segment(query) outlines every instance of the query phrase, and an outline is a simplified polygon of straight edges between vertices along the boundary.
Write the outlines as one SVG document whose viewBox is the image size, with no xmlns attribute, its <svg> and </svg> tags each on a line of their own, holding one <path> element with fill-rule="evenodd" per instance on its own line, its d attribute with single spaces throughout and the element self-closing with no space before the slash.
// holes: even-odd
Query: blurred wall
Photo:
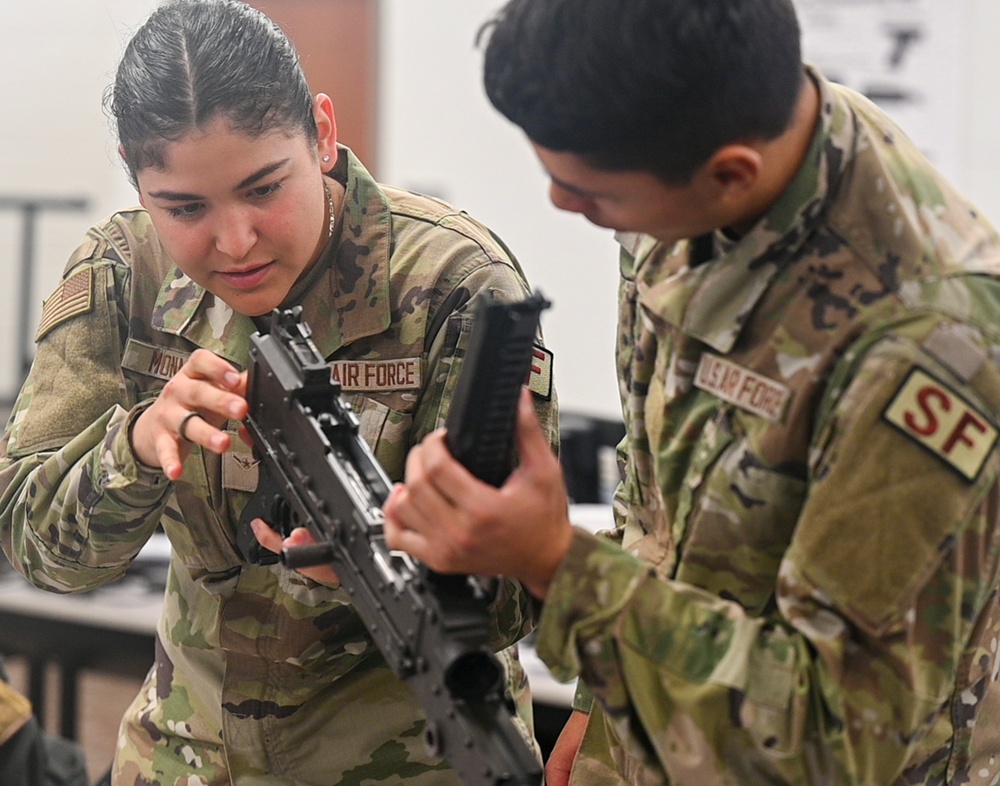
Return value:
<svg viewBox="0 0 1000 786">
<path fill-rule="evenodd" d="M 0 264 L 4 284 L 0 288 L 0 399 L 9 398 L 21 378 L 17 365 L 22 350 L 17 346 L 18 320 L 28 318 L 32 335 L 43 299 L 54 288 L 61 270 L 89 224 L 118 207 L 135 204 L 135 195 L 118 165 L 115 149 L 102 108 L 102 93 L 109 83 L 128 32 L 154 5 L 154 0 L 43 0 L 31 3 L 0 0 L 0 197 L 82 197 L 89 201 L 85 212 L 43 212 L 36 217 L 35 268 L 32 272 L 30 294 L 25 304 L 21 297 L 22 224 L 20 214 L 7 210 L 0 211 Z"/>
<path fill-rule="evenodd" d="M 583 218 L 556 210 L 548 201 L 547 180 L 523 134 L 491 107 L 481 86 L 481 50 L 474 46 L 478 29 L 501 4 L 498 0 L 383 0 L 379 139 L 380 175 L 385 181 L 444 197 L 484 221 L 507 242 L 524 266 L 529 279 L 554 305 L 542 316 L 546 343 L 554 352 L 554 372 L 562 408 L 611 417 L 619 413 L 614 361 L 617 288 L 617 247 L 611 232 L 589 225 Z"/>
<path fill-rule="evenodd" d="M 547 340 L 555 353 L 555 373 L 564 408 L 611 418 L 619 414 L 613 360 L 617 273 L 617 250 L 609 232 L 592 227 L 579 217 L 560 213 L 548 204 L 546 179 L 522 135 L 488 105 L 480 86 L 481 54 L 473 42 L 478 28 L 500 4 L 500 0 L 374 0 L 380 7 L 375 175 L 384 181 L 439 195 L 456 203 L 493 227 L 519 256 L 531 280 L 555 305 L 542 319 Z M 119 166 L 100 101 L 128 33 L 155 5 L 155 0 L 0 0 L 0 194 L 84 196 L 90 207 L 82 213 L 44 213 L 39 217 L 35 267 L 30 301 L 22 305 L 19 294 L 20 227 L 15 214 L 0 210 L 0 398 L 11 395 L 17 379 L 16 321 L 23 312 L 34 326 L 42 303 L 88 225 L 117 208 L 135 203 L 135 196 Z M 948 4 L 962 20 L 960 43 L 953 55 L 959 61 L 959 114 L 953 119 L 960 142 L 951 177 L 1000 223 L 1000 97 L 993 77 L 1000 69 L 1000 52 L 991 38 L 1000 25 L 1000 4 L 993 0 L 956 0 Z"/>
</svg>

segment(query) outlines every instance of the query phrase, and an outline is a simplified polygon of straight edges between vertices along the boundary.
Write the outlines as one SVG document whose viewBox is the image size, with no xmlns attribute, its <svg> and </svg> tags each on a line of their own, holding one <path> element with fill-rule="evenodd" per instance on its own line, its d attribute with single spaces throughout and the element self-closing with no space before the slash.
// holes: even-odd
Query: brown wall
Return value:
<svg viewBox="0 0 1000 786">
<path fill-rule="evenodd" d="M 377 170 L 376 130 L 378 17 L 378 0 L 248 0 L 249 4 L 263 11 L 279 24 L 297 48 L 312 92 L 324 92 L 331 96 L 335 107 L 340 141 L 352 148 L 374 174 Z"/>
</svg>

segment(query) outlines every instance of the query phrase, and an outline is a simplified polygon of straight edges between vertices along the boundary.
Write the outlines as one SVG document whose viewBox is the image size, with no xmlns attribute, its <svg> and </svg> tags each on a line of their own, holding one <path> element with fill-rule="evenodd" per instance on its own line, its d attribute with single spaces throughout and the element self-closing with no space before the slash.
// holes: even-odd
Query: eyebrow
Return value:
<svg viewBox="0 0 1000 786">
<path fill-rule="evenodd" d="M 286 158 L 262 167 L 243 180 L 233 190 L 238 191 L 249 187 L 272 174 L 286 165 L 290 159 Z M 204 200 L 203 196 L 196 194 L 163 190 L 149 192 L 150 197 L 172 201 L 195 201 Z"/>
</svg>

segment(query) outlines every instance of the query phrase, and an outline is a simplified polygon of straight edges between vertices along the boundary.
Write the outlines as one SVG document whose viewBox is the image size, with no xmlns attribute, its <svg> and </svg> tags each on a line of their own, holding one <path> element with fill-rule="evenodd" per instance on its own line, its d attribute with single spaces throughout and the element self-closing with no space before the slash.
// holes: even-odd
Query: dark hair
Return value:
<svg viewBox="0 0 1000 786">
<path fill-rule="evenodd" d="M 147 166 L 163 166 L 163 144 L 177 140 L 189 131 L 223 117 L 237 130 L 254 137 L 276 130 L 305 133 L 311 142 L 317 139 L 312 96 L 293 46 L 277 25 L 264 14 L 237 0 L 172 0 L 157 8 L 131 38 L 119 64 L 115 80 L 105 99 L 117 130 L 131 177 Z"/>
<path fill-rule="evenodd" d="M 773 139 L 788 128 L 804 78 L 798 22 L 791 0 L 511 0 L 479 33 L 487 37 L 484 76 L 485 89 L 493 105 L 541 147 L 580 155 L 598 169 L 647 171 L 672 184 L 683 183 L 723 145 L 740 140 Z"/>
</svg>

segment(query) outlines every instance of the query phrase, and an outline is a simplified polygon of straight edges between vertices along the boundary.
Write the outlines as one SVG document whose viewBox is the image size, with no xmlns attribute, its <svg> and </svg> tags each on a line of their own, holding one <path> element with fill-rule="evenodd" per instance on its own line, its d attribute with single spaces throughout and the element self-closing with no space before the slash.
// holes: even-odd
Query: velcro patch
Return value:
<svg viewBox="0 0 1000 786">
<path fill-rule="evenodd" d="M 783 419 L 785 411 L 792 394 L 788 387 L 753 371 L 709 353 L 702 353 L 694 380 L 695 386 L 741 409 L 765 418 L 773 422 L 779 422 Z"/>
<path fill-rule="evenodd" d="M 526 384 L 530 391 L 544 400 L 551 400 L 552 394 L 552 375 L 553 355 L 551 351 L 534 344 L 529 375 Z"/>
<path fill-rule="evenodd" d="M 404 390 L 417 390 L 421 388 L 422 378 L 422 366 L 420 358 L 403 358 L 380 360 L 343 360 L 330 362 L 331 376 L 332 381 L 339 384 L 344 392 L 382 392 Z"/>
<path fill-rule="evenodd" d="M 975 407 L 948 387 L 920 368 L 914 367 L 884 412 L 884 419 L 943 460 L 971 482 L 977 477 L 997 441 L 998 431 Z"/>
<path fill-rule="evenodd" d="M 127 342 L 123 355 L 122 364 L 123 368 L 156 378 L 169 381 L 180 369 L 189 357 L 189 353 L 160 347 L 130 338 Z"/>
<path fill-rule="evenodd" d="M 54 328 L 72 318 L 89 312 L 93 307 L 93 272 L 91 268 L 85 268 L 64 280 L 51 296 L 44 302 L 40 322 L 34 340 L 39 341 Z"/>
</svg>

